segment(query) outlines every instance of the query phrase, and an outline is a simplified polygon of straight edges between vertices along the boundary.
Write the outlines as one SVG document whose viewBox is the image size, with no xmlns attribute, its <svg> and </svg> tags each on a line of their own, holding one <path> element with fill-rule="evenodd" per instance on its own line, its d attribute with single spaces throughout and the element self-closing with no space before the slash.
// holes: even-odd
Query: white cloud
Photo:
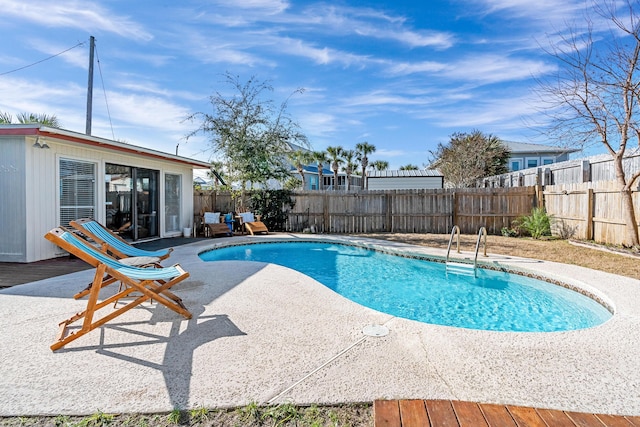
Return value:
<svg viewBox="0 0 640 427">
<path fill-rule="evenodd" d="M 406 106 L 413 105 L 423 105 L 426 103 L 433 102 L 430 99 L 393 93 L 383 90 L 375 91 L 366 94 L 350 97 L 344 100 L 344 105 L 349 106 L 377 106 L 384 105 L 388 106 L 393 105 L 402 105 Z"/>
<path fill-rule="evenodd" d="M 555 71 L 556 69 L 555 65 L 538 60 L 534 60 L 521 58 L 512 58 L 500 56 L 496 54 L 489 54 L 485 55 L 469 57 L 456 62 L 445 72 L 446 76 L 462 80 L 473 81 L 479 81 L 485 83 L 494 83 L 528 79 Z"/>
<path fill-rule="evenodd" d="M 234 0 L 217 0 L 215 3 L 219 6 L 228 7 L 232 9 L 238 9 L 247 10 L 256 13 L 272 15 L 281 13 L 289 8 L 289 3 L 281 0 L 244 0 L 240 1 Z"/>
<path fill-rule="evenodd" d="M 60 111 L 61 106 L 73 104 L 86 106 L 86 101 L 82 101 L 86 95 L 86 88 L 83 88 L 79 85 L 73 84 L 59 85 L 61 84 L 52 85 L 45 81 L 26 80 L 9 76 L 4 76 L 0 81 L 0 91 L 3 95 L 0 99 L 0 110 L 10 112 L 14 114 L 21 112 L 29 112 L 51 114 L 55 114 L 65 127 L 67 120 Z M 7 104 L 5 100 L 10 100 L 11 104 Z"/>
<path fill-rule="evenodd" d="M 11 17 L 48 27 L 76 28 L 91 33 L 101 30 L 117 34 L 123 37 L 145 42 L 150 40 L 154 37 L 140 25 L 128 17 L 113 14 L 108 10 L 93 2 L 91 3 L 78 0 L 58 0 L 54 2 L 43 0 L 33 0 L 26 2 L 19 0 L 0 0 L 0 9 L 5 17 Z"/>
<path fill-rule="evenodd" d="M 82 46 L 77 47 L 60 54 L 62 52 L 70 48 L 70 46 L 63 46 L 59 43 L 55 43 L 45 39 L 38 38 L 36 39 L 29 40 L 29 44 L 33 49 L 44 53 L 49 56 L 58 55 L 56 58 L 58 58 L 76 67 L 87 69 L 89 64 L 88 45 L 89 47 L 88 41 Z"/>
<path fill-rule="evenodd" d="M 386 71 L 390 74 L 395 75 L 405 75 L 417 73 L 432 73 L 441 71 L 446 69 L 448 66 L 447 64 L 431 61 L 422 61 L 418 62 L 394 62 L 389 65 Z"/>
</svg>

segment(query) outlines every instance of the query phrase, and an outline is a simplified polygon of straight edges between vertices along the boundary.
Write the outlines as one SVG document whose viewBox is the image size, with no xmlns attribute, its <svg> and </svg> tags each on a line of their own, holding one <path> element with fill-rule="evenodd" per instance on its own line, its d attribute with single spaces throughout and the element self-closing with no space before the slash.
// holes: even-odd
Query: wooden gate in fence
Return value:
<svg viewBox="0 0 640 427">
<path fill-rule="evenodd" d="M 610 244 L 619 244 L 623 241 L 625 230 L 625 222 L 621 219 L 622 205 L 622 199 L 618 184 L 614 181 L 593 182 L 547 186 L 544 191 L 545 208 L 555 219 L 555 228 L 554 233 L 571 237 Z M 634 205 L 636 209 L 636 219 L 640 222 L 640 194 L 637 190 L 633 192 Z"/>
</svg>

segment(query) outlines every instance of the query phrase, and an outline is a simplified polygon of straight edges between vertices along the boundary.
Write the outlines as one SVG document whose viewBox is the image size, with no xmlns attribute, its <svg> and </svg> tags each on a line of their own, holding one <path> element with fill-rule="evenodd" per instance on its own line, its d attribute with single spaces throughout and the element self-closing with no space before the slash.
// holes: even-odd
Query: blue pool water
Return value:
<svg viewBox="0 0 640 427">
<path fill-rule="evenodd" d="M 359 247 L 339 244 L 310 242 L 278 242 L 225 247 L 204 252 L 199 256 L 205 261 L 239 260 L 274 263 L 302 272 L 347 298 L 367 307 L 396 316 L 428 323 L 483 330 L 545 332 L 581 329 L 599 325 L 611 317 L 611 313 L 595 301 L 577 292 L 542 281 L 514 274 L 480 269 L 476 278 L 447 273 L 443 263 L 392 255 Z"/>
</svg>

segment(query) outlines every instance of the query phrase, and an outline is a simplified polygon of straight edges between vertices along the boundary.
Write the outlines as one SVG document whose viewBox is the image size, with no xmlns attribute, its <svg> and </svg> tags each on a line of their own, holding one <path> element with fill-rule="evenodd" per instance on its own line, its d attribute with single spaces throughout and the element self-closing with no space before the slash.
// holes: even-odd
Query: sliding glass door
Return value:
<svg viewBox="0 0 640 427">
<path fill-rule="evenodd" d="M 159 171 L 155 170 L 111 164 L 106 164 L 105 178 L 106 192 L 106 226 L 128 239 L 135 240 L 159 236 L 158 221 L 159 189 Z"/>
</svg>

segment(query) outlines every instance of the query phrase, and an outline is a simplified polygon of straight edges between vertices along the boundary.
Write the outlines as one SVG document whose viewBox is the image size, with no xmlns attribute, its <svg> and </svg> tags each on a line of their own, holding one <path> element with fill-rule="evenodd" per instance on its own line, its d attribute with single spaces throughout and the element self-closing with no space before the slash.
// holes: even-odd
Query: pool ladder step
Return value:
<svg viewBox="0 0 640 427">
<path fill-rule="evenodd" d="M 457 235 L 457 252 L 460 253 L 460 230 L 458 226 L 454 224 L 448 245 L 445 263 L 445 268 L 447 273 L 451 273 L 477 277 L 477 259 L 482 237 L 484 237 L 484 256 L 487 257 L 486 248 L 486 243 L 487 233 L 484 226 L 479 229 L 478 238 L 476 244 L 474 260 L 473 264 L 456 262 L 454 261 L 449 261 L 449 257 L 452 243 L 455 235 Z"/>
<path fill-rule="evenodd" d="M 476 277 L 476 268 L 473 264 L 456 262 L 446 262 L 446 272 L 459 275 L 471 276 Z"/>
</svg>

